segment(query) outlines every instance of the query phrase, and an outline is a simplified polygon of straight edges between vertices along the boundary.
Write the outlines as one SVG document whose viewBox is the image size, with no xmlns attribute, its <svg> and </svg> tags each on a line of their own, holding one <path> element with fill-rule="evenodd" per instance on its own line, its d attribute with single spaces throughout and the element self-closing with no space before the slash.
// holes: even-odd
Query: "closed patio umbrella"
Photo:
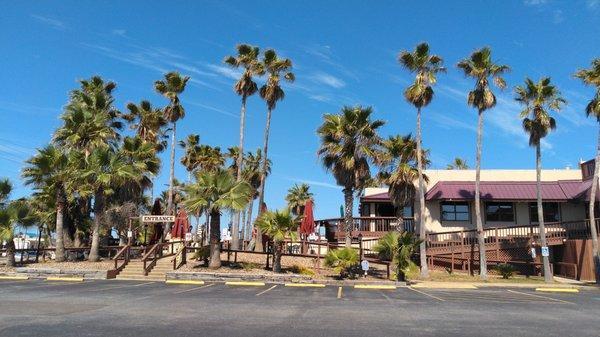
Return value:
<svg viewBox="0 0 600 337">
<path fill-rule="evenodd" d="M 301 224 L 300 229 L 300 233 L 306 235 L 308 235 L 314 232 L 314 223 L 313 206 L 313 202 L 312 200 L 308 200 L 305 205 L 304 210 L 304 215 Z"/>
</svg>

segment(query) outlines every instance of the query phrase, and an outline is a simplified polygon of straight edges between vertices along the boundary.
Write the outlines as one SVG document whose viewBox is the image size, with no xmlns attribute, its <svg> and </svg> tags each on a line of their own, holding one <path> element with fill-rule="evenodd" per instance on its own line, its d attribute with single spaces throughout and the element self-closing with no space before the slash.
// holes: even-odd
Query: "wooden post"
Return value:
<svg viewBox="0 0 600 337">
<path fill-rule="evenodd" d="M 499 248 L 500 248 L 499 245 L 498 228 L 496 226 L 495 231 L 495 237 L 496 255 L 496 260 L 500 261 Z"/>
<path fill-rule="evenodd" d="M 451 271 L 453 274 L 454 270 L 454 266 L 455 262 L 454 257 L 454 249 L 455 241 L 452 241 L 451 248 Z"/>
</svg>

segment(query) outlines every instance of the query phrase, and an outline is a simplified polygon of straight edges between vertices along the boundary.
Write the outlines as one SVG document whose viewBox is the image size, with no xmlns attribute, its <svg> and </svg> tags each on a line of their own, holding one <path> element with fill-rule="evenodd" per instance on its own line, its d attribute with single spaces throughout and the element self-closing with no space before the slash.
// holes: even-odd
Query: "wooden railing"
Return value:
<svg viewBox="0 0 600 337">
<path fill-rule="evenodd" d="M 376 233 L 381 234 L 390 231 L 398 230 L 399 223 L 397 217 L 370 217 L 353 217 L 352 232 L 354 237 L 360 233 L 366 236 L 372 233 Z M 345 222 L 344 218 L 333 218 L 329 219 L 318 220 L 315 222 L 322 224 L 331 228 L 335 227 L 336 236 L 339 237 L 343 236 L 346 230 Z M 402 230 L 407 231 L 414 232 L 415 226 L 414 218 L 404 218 L 402 224 L 400 224 Z"/>
<path fill-rule="evenodd" d="M 114 268 L 116 271 L 120 271 L 129 263 L 130 257 L 130 250 L 131 246 L 130 245 L 126 245 L 113 257 L 114 263 Z M 120 260 L 124 261 L 119 265 Z"/>
<path fill-rule="evenodd" d="M 182 243 L 182 241 L 173 241 L 171 242 L 157 243 L 150 248 L 142 258 L 144 275 L 147 276 L 152 269 L 156 264 L 157 260 L 162 257 L 166 257 L 175 255 L 174 246 L 177 244 Z M 167 253 L 163 253 L 165 248 L 168 248 Z"/>
<path fill-rule="evenodd" d="M 173 270 L 177 270 L 178 269 L 187 262 L 187 251 L 188 247 L 185 245 L 181 245 L 181 247 L 180 248 L 171 261 L 172 261 L 173 265 Z"/>
</svg>

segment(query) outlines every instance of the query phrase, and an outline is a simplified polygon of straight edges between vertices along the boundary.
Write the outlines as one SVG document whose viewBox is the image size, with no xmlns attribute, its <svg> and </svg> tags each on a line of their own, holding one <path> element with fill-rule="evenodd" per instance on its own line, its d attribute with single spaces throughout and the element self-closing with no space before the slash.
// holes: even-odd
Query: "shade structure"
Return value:
<svg viewBox="0 0 600 337">
<path fill-rule="evenodd" d="M 313 206 L 313 202 L 312 200 L 308 200 L 305 205 L 304 210 L 304 215 L 301 224 L 300 229 L 300 233 L 308 235 L 314 232 L 314 223 Z"/>
<path fill-rule="evenodd" d="M 190 226 L 188 216 L 186 211 L 182 207 L 178 212 L 173 226 L 171 232 L 171 238 L 185 238 L 185 234 L 189 231 Z"/>
</svg>

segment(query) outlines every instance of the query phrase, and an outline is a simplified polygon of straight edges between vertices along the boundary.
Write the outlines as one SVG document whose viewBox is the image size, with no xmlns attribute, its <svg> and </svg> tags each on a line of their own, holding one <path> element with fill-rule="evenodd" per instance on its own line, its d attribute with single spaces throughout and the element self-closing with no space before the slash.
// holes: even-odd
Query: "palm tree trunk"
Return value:
<svg viewBox="0 0 600 337">
<path fill-rule="evenodd" d="M 268 147 L 270 128 L 271 119 L 272 113 L 272 109 L 269 108 L 267 111 L 267 116 L 265 128 L 264 133 L 264 138 L 263 153 L 262 166 L 260 172 L 259 202 L 259 205 L 262 205 L 264 202 L 264 194 L 266 179 L 266 175 L 268 160 Z M 258 216 L 261 216 L 263 209 L 262 207 L 259 207 Z M 256 229 L 259 231 L 259 228 Z M 262 247 L 262 241 L 261 244 Z"/>
<path fill-rule="evenodd" d="M 14 267 L 16 266 L 15 253 L 15 248 L 14 239 L 11 235 L 7 240 L 6 251 L 6 255 L 7 259 L 6 264 L 7 267 Z"/>
<path fill-rule="evenodd" d="M 429 274 L 427 262 L 426 247 L 425 209 L 425 187 L 423 175 L 422 150 L 421 117 L 421 107 L 417 108 L 416 131 L 416 143 L 418 176 L 419 184 L 418 188 L 419 198 L 419 236 L 422 241 L 419 247 L 420 257 L 420 271 L 421 277 L 427 278 Z"/>
<path fill-rule="evenodd" d="M 536 181 L 537 207 L 539 230 L 540 241 L 542 249 L 547 248 L 547 242 L 546 238 L 544 220 L 542 199 L 541 190 L 541 147 L 539 141 L 536 147 Z M 550 269 L 549 256 L 542 256 L 543 264 L 543 268 L 544 278 L 545 282 L 549 283 L 553 282 L 553 277 Z"/>
<path fill-rule="evenodd" d="M 239 150 L 238 157 L 236 161 L 237 168 L 237 172 L 236 181 L 239 182 L 242 180 L 242 174 L 244 150 L 243 146 L 244 144 L 245 117 L 246 111 L 246 98 L 245 94 L 242 98 L 242 102 L 240 114 L 239 146 Z M 239 249 L 239 235 L 238 231 L 240 220 L 240 215 L 241 215 L 239 211 L 235 211 L 233 218 L 231 231 L 232 233 L 232 237 L 231 244 L 233 249 Z"/>
<path fill-rule="evenodd" d="M 212 210 L 210 216 L 210 257 L 209 268 L 217 268 L 221 267 L 220 252 L 221 252 L 220 239 L 220 214 L 218 210 Z"/>
<path fill-rule="evenodd" d="M 282 269 L 281 266 L 282 246 L 282 242 L 274 242 L 274 246 L 273 265 L 273 272 L 280 273 Z"/>
<path fill-rule="evenodd" d="M 103 188 L 99 188 L 94 197 L 94 217 L 92 233 L 92 240 L 91 244 L 90 253 L 88 259 L 91 262 L 98 262 L 100 258 L 99 257 L 100 226 L 101 216 L 104 208 L 103 201 Z"/>
<path fill-rule="evenodd" d="M 169 184 L 167 206 L 167 215 L 174 215 L 173 204 L 174 175 L 175 155 L 176 126 L 175 122 L 172 123 L 173 127 L 171 140 L 170 163 L 170 167 Z M 170 228 L 171 224 L 166 222 L 165 226 L 165 230 L 163 233 L 163 239 L 168 232 L 170 232 Z"/>
<path fill-rule="evenodd" d="M 480 188 L 480 174 L 481 162 L 482 144 L 483 122 L 483 110 L 479 109 L 478 114 L 477 143 L 476 148 L 476 170 L 475 193 L 475 213 L 479 251 L 480 277 L 483 280 L 487 280 L 487 269 L 486 248 L 483 227 L 481 213 Z"/>
<path fill-rule="evenodd" d="M 210 210 L 207 208 L 205 212 L 205 225 L 204 238 L 202 243 L 203 247 L 204 245 L 208 245 L 210 241 L 210 231 L 211 233 L 210 226 Z"/>
<path fill-rule="evenodd" d="M 64 197 L 62 191 L 58 188 L 56 194 L 57 205 L 56 210 L 56 220 L 55 227 L 56 235 L 55 258 L 55 262 L 63 262 L 65 259 L 64 234 L 64 209 L 65 203 Z"/>
<path fill-rule="evenodd" d="M 345 247 L 350 249 L 352 242 L 352 231 L 354 226 L 352 214 L 353 206 L 353 189 L 349 187 L 345 187 L 343 191 L 344 195 L 345 207 L 344 213 L 345 231 Z"/>
<path fill-rule="evenodd" d="M 242 250 L 244 247 L 245 236 L 246 230 L 246 223 L 247 209 L 245 209 L 241 211 L 242 213 L 240 225 L 241 240 L 240 247 Z"/>
<path fill-rule="evenodd" d="M 597 155 L 595 161 L 595 167 L 593 179 L 591 188 L 589 210 L 590 228 L 592 243 L 593 252 L 592 253 L 595 270 L 595 274 L 596 284 L 600 284 L 600 252 L 598 238 L 598 234 L 596 229 L 595 212 L 595 206 L 598 183 L 598 179 L 600 168 L 600 131 L 599 129 L 598 140 L 598 144 Z"/>
</svg>

